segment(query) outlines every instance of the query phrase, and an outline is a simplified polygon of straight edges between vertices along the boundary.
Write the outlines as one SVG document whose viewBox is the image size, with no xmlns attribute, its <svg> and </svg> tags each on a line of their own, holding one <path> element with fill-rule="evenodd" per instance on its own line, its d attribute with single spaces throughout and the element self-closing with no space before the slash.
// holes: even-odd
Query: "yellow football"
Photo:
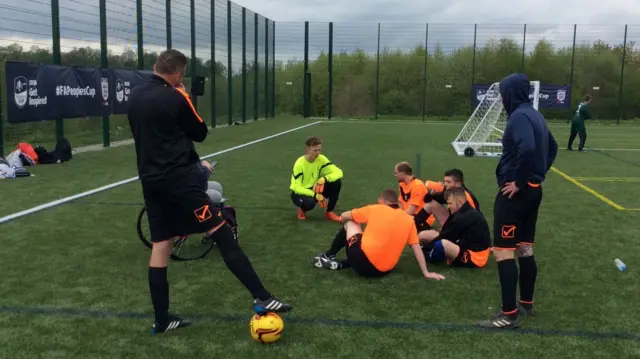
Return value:
<svg viewBox="0 0 640 359">
<path fill-rule="evenodd" d="M 251 319 L 249 324 L 251 337 L 256 341 L 264 344 L 269 343 L 273 343 L 279 340 L 284 329 L 284 323 L 281 317 L 275 313 L 267 313 L 263 314 L 255 314 Z"/>
</svg>

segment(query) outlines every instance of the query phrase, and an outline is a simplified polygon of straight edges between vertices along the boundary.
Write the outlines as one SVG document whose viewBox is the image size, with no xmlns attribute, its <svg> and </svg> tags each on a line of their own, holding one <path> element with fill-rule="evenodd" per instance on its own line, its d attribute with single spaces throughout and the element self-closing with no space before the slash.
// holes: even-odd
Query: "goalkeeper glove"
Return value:
<svg viewBox="0 0 640 359">
<path fill-rule="evenodd" d="M 317 182 L 314 186 L 314 192 L 319 194 L 324 192 L 324 187 L 326 182 L 327 182 L 325 177 L 320 177 Z"/>
<path fill-rule="evenodd" d="M 323 209 L 327 207 L 327 201 L 325 197 L 321 194 L 317 193 L 314 196 L 314 198 L 321 208 L 323 208 Z"/>
</svg>

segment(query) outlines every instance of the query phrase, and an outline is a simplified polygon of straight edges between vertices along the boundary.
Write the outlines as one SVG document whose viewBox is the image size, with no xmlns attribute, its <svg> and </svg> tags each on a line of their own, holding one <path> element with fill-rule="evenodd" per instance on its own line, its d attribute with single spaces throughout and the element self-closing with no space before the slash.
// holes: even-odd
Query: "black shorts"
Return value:
<svg viewBox="0 0 640 359">
<path fill-rule="evenodd" d="M 143 193 L 150 230 L 151 242 L 158 242 L 170 239 L 174 237 L 206 232 L 220 225 L 224 220 L 219 206 L 214 205 L 202 187 L 201 180 L 195 176 L 191 178 L 184 178 L 174 183 L 161 185 L 155 184 L 143 184 Z"/>
<path fill-rule="evenodd" d="M 388 274 L 390 271 L 384 272 L 377 269 L 370 261 L 361 248 L 362 233 L 358 233 L 351 237 L 347 241 L 348 245 L 346 250 L 348 263 L 358 275 L 365 277 L 382 277 Z"/>
<path fill-rule="evenodd" d="M 528 186 L 517 193 L 510 199 L 499 190 L 494 203 L 494 241 L 493 246 L 496 248 L 515 249 L 517 245 L 521 243 L 532 244 L 535 242 L 535 236 L 538 213 L 542 198 L 542 186 Z"/>
</svg>

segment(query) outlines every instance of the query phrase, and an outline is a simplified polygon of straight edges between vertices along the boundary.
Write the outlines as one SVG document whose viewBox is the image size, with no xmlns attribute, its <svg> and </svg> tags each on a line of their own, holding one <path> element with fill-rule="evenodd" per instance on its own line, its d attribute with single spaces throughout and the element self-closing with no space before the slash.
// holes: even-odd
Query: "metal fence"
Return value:
<svg viewBox="0 0 640 359">
<path fill-rule="evenodd" d="M 151 70 L 159 52 L 167 48 L 179 49 L 189 57 L 189 69 L 185 85 L 189 88 L 190 76 L 205 76 L 206 92 L 196 103 L 199 112 L 213 126 L 240 121 L 244 122 L 274 116 L 274 22 L 230 1 L 219 0 L 0 0 L 0 81 L 2 97 L 0 103 L 7 103 L 4 69 L 6 60 L 56 64 Z M 0 121 L 0 155 L 4 154 L 2 147 L 9 151 L 19 142 L 24 141 L 37 145 L 52 146 L 60 135 L 67 137 L 73 146 L 100 144 L 108 147 L 112 141 L 131 138 L 126 116 L 112 116 L 101 118 L 86 118 L 18 124 Z"/>
<path fill-rule="evenodd" d="M 587 92 L 593 96 L 592 110 L 595 119 L 615 121 L 640 117 L 640 52 L 635 46 L 640 36 L 640 26 L 621 25 L 611 26 L 581 25 L 508 25 L 462 24 L 296 23 L 278 22 L 275 47 L 276 113 L 290 113 L 313 117 L 391 118 L 406 117 L 432 117 L 465 119 L 471 112 L 472 84 L 490 84 L 513 72 L 526 72 L 531 80 L 538 80 L 544 84 L 565 85 L 571 88 L 571 109 L 543 111 L 547 118 L 568 119 L 578 102 Z"/>
</svg>

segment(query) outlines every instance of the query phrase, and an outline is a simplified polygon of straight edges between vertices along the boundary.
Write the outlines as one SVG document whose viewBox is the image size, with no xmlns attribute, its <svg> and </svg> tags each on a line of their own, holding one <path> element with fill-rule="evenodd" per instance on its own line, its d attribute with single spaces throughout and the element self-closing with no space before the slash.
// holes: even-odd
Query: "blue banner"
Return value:
<svg viewBox="0 0 640 359">
<path fill-rule="evenodd" d="M 540 84 L 539 103 L 538 109 L 565 109 L 571 107 L 570 100 L 571 98 L 569 85 L 556 85 Z M 485 96 L 487 91 L 491 85 L 481 84 L 473 84 L 473 90 L 472 105 L 474 109 Z M 533 99 L 533 86 L 530 93 L 530 99 Z"/>
<path fill-rule="evenodd" d="M 112 97 L 111 114 L 126 114 L 130 93 L 133 88 L 149 78 L 152 74 L 152 71 L 131 70 L 111 69 L 110 72 L 110 80 L 112 84 L 110 95 Z"/>
<path fill-rule="evenodd" d="M 108 86 L 108 77 L 103 75 L 108 73 L 98 68 L 90 67 L 75 67 L 16 62 L 6 62 L 6 68 L 7 106 L 8 122 L 13 123 L 53 120 L 60 118 L 73 118 L 91 116 L 109 115 Z"/>
</svg>

